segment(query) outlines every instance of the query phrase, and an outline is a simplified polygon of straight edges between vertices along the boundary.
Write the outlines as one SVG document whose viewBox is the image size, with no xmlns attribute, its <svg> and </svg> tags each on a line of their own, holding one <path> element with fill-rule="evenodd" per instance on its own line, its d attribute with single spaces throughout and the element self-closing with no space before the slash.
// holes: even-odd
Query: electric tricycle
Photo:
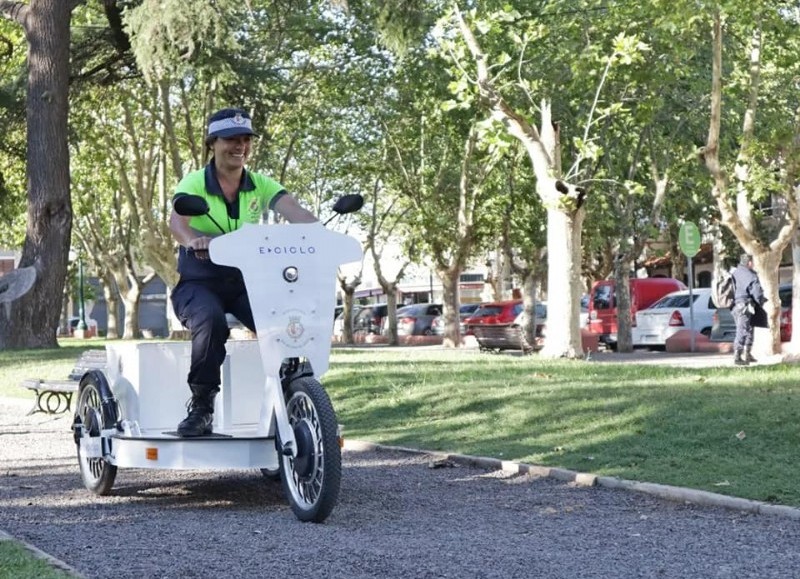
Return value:
<svg viewBox="0 0 800 579">
<path fill-rule="evenodd" d="M 333 406 L 319 379 L 328 369 L 335 302 L 336 270 L 340 265 L 362 259 L 361 245 L 355 238 L 329 230 L 322 223 L 251 225 L 213 239 L 208 249 L 211 261 L 240 268 L 247 288 L 256 328 L 257 340 L 229 340 L 214 415 L 213 434 L 182 439 L 174 429 L 185 413 L 191 345 L 188 341 L 154 341 L 108 344 L 106 369 L 86 372 L 80 382 L 73 427 L 80 471 L 85 488 L 101 496 L 111 492 L 118 468 L 195 469 L 260 469 L 266 478 L 279 478 L 294 514 L 302 521 L 323 522 L 331 512 L 339 496 L 341 473 L 341 437 Z M 175 211 L 183 215 L 201 215 L 209 212 L 205 200 L 195 196 L 181 196 L 175 200 Z M 340 215 L 360 209 L 363 200 L 359 195 L 346 195 L 338 200 L 333 210 Z"/>
</svg>

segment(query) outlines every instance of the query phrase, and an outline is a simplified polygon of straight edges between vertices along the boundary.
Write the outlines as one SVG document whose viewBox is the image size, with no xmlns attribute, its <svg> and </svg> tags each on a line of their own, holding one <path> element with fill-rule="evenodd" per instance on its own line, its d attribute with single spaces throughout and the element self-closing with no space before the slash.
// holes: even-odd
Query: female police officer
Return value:
<svg viewBox="0 0 800 579">
<path fill-rule="evenodd" d="M 178 264 L 180 279 L 171 296 L 173 307 L 182 324 L 191 331 L 192 349 L 188 383 L 192 394 L 187 418 L 178 425 L 177 433 L 184 437 L 210 435 L 213 418 L 214 398 L 219 391 L 221 366 L 226 354 L 225 343 L 229 335 L 226 314 L 231 314 L 252 331 L 256 331 L 242 275 L 238 269 L 214 264 L 208 258 L 209 241 L 214 237 L 235 230 L 245 223 L 257 223 L 268 209 L 273 209 L 290 222 L 315 222 L 318 218 L 305 209 L 274 180 L 245 168 L 254 134 L 250 115 L 242 109 L 227 108 L 214 113 L 209 119 L 205 144 L 214 156 L 205 168 L 187 174 L 176 187 L 175 195 L 199 195 L 208 201 L 211 216 L 183 217 L 173 211 L 170 217 L 170 230 L 180 246 Z"/>
</svg>

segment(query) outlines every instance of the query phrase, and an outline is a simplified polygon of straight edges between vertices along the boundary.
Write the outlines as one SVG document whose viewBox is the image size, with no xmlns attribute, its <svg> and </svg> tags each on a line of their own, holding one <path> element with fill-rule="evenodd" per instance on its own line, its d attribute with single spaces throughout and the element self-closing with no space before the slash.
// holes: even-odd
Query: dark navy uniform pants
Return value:
<svg viewBox="0 0 800 579">
<path fill-rule="evenodd" d="M 215 387 L 221 384 L 220 369 L 226 355 L 225 344 L 230 334 L 226 317 L 228 313 L 233 315 L 250 330 L 255 332 L 255 326 L 247 293 L 241 278 L 225 278 L 217 280 L 181 280 L 172 292 L 171 299 L 175 313 L 181 322 L 191 333 L 192 346 L 190 370 L 187 383 Z"/>
<path fill-rule="evenodd" d="M 752 321 L 752 314 L 747 311 L 747 302 L 737 302 L 731 310 L 736 326 L 736 332 L 734 342 L 734 351 L 740 351 L 752 346 L 754 337 Z"/>
</svg>

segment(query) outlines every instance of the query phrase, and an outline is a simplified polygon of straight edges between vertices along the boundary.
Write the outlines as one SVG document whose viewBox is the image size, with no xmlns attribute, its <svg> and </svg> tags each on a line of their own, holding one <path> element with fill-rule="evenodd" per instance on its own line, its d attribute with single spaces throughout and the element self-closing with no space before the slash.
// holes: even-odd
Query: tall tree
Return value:
<svg viewBox="0 0 800 579">
<path fill-rule="evenodd" d="M 69 71 L 70 16 L 81 0 L 33 0 L 28 4 L 6 0 L 0 0 L 0 15 L 17 23 L 24 31 L 28 46 L 28 71 L 26 109 L 27 137 L 27 168 L 28 224 L 19 267 L 33 266 L 37 273 L 37 281 L 30 292 L 12 304 L 9 318 L 0 312 L 0 348 L 54 347 L 68 258 L 72 215 L 67 138 Z"/>
<path fill-rule="evenodd" d="M 800 108 L 795 87 L 790 88 L 800 72 L 796 57 L 800 44 L 800 23 L 783 10 L 781 2 L 758 4 L 732 2 L 728 4 L 715 3 L 711 8 L 712 73 L 710 121 L 707 142 L 700 153 L 713 179 L 712 193 L 718 205 L 722 222 L 736 237 L 744 251 L 751 255 L 765 291 L 771 336 L 768 354 L 780 352 L 780 301 L 778 297 L 778 270 L 784 251 L 791 242 L 798 225 L 797 191 L 800 174 Z M 731 77 L 726 87 L 723 64 L 725 26 L 746 38 L 744 47 L 734 44 L 740 50 L 738 60 L 734 51 Z M 725 139 L 723 135 L 723 111 L 741 123 L 736 140 Z M 727 93 L 739 99 L 723 109 L 723 97 Z M 769 216 L 758 210 L 758 205 L 770 207 Z"/>
<path fill-rule="evenodd" d="M 581 289 L 581 234 L 585 211 L 585 190 L 568 181 L 561 163 L 562 149 L 560 127 L 553 117 L 553 90 L 544 90 L 538 108 L 541 124 L 537 127 L 511 105 L 505 96 L 493 67 L 507 68 L 511 59 L 505 51 L 500 53 L 496 64 L 492 63 L 473 32 L 473 25 L 484 32 L 503 29 L 505 23 L 519 21 L 521 14 L 509 6 L 480 18 L 476 17 L 469 22 L 454 1 L 452 7 L 453 20 L 474 63 L 474 81 L 480 97 L 495 119 L 503 125 L 511 136 L 518 139 L 528 154 L 536 177 L 536 191 L 547 210 L 548 260 L 548 290 L 555 299 L 549 299 L 548 318 L 570 321 L 564 324 L 551 325 L 542 354 L 551 357 L 578 357 L 582 355 L 582 345 L 578 323 Z M 532 25 L 525 34 L 514 30 L 505 41 L 511 40 L 523 50 L 530 40 L 526 35 L 541 33 Z M 528 89 L 537 82 L 520 76 L 517 84 Z"/>
</svg>

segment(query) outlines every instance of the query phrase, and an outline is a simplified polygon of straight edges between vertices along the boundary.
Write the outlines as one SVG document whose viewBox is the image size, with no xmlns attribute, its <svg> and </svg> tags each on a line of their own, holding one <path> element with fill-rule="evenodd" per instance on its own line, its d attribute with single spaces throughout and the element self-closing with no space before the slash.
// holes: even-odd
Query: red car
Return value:
<svg viewBox="0 0 800 579">
<path fill-rule="evenodd" d="M 475 326 L 506 324 L 511 324 L 523 310 L 523 301 L 519 299 L 497 302 L 490 302 L 484 303 L 469 317 L 464 320 L 465 335 L 473 335 Z"/>
<path fill-rule="evenodd" d="M 495 302 L 489 302 L 481 304 L 473 314 L 465 318 L 462 323 L 466 334 L 471 334 L 475 326 L 492 325 L 506 325 L 516 323 L 520 323 L 518 319 L 524 308 L 523 300 L 519 299 Z M 537 334 L 541 332 L 541 328 L 547 318 L 547 307 L 545 302 L 536 302 Z"/>
</svg>

